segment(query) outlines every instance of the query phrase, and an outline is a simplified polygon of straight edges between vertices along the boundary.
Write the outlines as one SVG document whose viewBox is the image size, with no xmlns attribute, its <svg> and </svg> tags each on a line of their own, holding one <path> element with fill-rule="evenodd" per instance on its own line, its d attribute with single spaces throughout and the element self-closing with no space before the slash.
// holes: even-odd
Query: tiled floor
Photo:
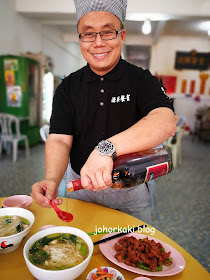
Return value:
<svg viewBox="0 0 210 280">
<path fill-rule="evenodd" d="M 210 180 L 210 142 L 206 142 L 192 141 L 191 136 L 184 136 L 182 143 L 182 152 L 183 160 L 182 165 L 173 170 L 170 174 L 155 180 L 154 208 L 153 221 L 153 226 L 168 236 L 180 245 L 186 250 L 206 268 L 210 272 L 209 240 L 210 224 L 209 194 Z M 0 159 L 0 196 L 7 196 L 17 194 L 30 194 L 32 184 L 37 181 L 42 180 L 44 173 L 44 144 L 39 145 L 31 148 L 31 157 L 26 159 L 24 150 L 20 150 L 18 156 L 18 160 L 15 166 L 12 162 L 12 158 L 4 154 Z"/>
<path fill-rule="evenodd" d="M 188 136 L 183 138 L 182 145 L 182 165 L 174 170 L 169 175 L 155 179 L 155 185 L 153 225 L 159 230 L 175 241 L 187 251 L 205 267 L 210 272 L 209 236 L 210 230 L 210 206 L 209 208 L 210 193 L 209 189 L 210 185 L 210 142 L 192 142 L 191 137 Z"/>
</svg>

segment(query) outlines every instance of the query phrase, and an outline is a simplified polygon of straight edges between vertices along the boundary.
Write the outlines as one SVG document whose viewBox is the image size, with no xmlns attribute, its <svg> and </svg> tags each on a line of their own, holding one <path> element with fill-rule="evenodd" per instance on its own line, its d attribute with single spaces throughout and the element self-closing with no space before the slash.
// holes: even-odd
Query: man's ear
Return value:
<svg viewBox="0 0 210 280">
<path fill-rule="evenodd" d="M 126 30 L 124 28 L 121 33 L 122 43 L 124 43 L 126 35 Z"/>
</svg>

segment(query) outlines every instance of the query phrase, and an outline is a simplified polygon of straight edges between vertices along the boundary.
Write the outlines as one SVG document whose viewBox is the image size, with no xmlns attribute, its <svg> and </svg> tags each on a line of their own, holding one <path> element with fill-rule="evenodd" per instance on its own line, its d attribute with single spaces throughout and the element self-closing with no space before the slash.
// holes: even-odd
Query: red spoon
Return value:
<svg viewBox="0 0 210 280">
<path fill-rule="evenodd" d="M 50 200 L 50 204 L 54 209 L 56 212 L 58 217 L 62 220 L 66 222 L 71 222 L 73 219 L 73 215 L 70 213 L 60 210 L 53 201 Z"/>
</svg>

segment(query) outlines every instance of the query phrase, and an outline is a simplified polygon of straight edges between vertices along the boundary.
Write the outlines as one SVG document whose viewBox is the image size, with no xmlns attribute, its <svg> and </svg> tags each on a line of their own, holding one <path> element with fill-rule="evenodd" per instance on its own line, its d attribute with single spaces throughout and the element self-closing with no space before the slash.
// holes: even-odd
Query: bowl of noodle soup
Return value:
<svg viewBox="0 0 210 280">
<path fill-rule="evenodd" d="M 7 207 L 9 208 L 1 208 L 0 211 L 0 254 L 6 254 L 15 251 L 20 245 L 22 241 L 26 236 L 29 232 L 33 224 L 35 219 L 33 214 L 31 211 L 21 208 L 11 207 Z"/>
<path fill-rule="evenodd" d="M 29 270 L 34 277 L 40 280 L 56 280 L 60 279 L 65 280 L 73 280 L 80 276 L 86 268 L 91 258 L 93 251 L 93 243 L 88 234 L 81 230 L 76 228 L 65 226 L 56 226 L 38 232 L 29 238 L 24 247 L 23 253 L 26 264 Z"/>
</svg>

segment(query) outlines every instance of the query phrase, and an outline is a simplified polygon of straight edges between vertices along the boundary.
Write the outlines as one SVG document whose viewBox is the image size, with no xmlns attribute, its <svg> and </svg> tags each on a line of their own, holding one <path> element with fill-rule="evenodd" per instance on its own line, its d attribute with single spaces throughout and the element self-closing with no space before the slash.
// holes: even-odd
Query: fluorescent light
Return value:
<svg viewBox="0 0 210 280">
<path fill-rule="evenodd" d="M 151 33 L 151 23 L 149 19 L 148 19 L 146 20 L 145 20 L 143 25 L 142 28 L 142 32 L 146 35 Z"/>
<path fill-rule="evenodd" d="M 206 31 L 210 30 L 210 21 L 204 21 L 200 23 L 199 26 L 200 29 Z"/>
</svg>

